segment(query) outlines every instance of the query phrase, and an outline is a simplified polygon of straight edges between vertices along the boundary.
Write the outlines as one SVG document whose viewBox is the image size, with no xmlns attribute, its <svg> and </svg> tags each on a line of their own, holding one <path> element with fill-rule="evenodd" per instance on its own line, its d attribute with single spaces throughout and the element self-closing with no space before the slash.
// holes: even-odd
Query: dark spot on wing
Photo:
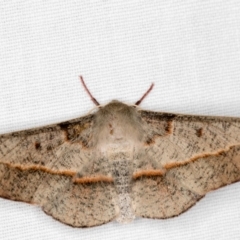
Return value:
<svg viewBox="0 0 240 240">
<path fill-rule="evenodd" d="M 172 129 L 172 121 L 167 121 L 167 126 L 165 127 L 165 131 L 168 133 L 170 133 Z"/>
<path fill-rule="evenodd" d="M 202 137 L 203 133 L 203 129 L 201 128 L 197 129 L 196 128 L 196 133 L 197 137 Z"/>
<path fill-rule="evenodd" d="M 148 145 L 150 145 L 154 143 L 154 139 L 152 138 L 148 138 L 145 143 Z"/>
<path fill-rule="evenodd" d="M 41 150 L 41 146 L 40 142 L 35 142 L 35 149 L 37 150 Z"/>
<path fill-rule="evenodd" d="M 68 122 L 65 122 L 58 124 L 61 129 L 65 131 L 69 130 L 68 129 L 69 123 Z"/>
<path fill-rule="evenodd" d="M 109 128 L 110 130 L 109 132 L 112 136 L 114 131 L 111 123 L 109 123 Z"/>
<path fill-rule="evenodd" d="M 47 146 L 47 151 L 49 151 L 53 149 L 54 148 L 50 145 Z"/>
</svg>

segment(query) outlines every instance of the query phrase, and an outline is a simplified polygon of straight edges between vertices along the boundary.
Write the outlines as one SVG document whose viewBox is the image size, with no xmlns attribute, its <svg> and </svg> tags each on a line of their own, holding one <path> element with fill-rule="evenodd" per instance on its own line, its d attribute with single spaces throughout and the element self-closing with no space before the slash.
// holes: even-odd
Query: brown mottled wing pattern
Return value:
<svg viewBox="0 0 240 240">
<path fill-rule="evenodd" d="M 240 180 L 240 119 L 232 118 L 195 116 L 179 115 L 146 111 L 139 111 L 141 116 L 146 134 L 145 141 L 145 150 L 146 154 L 145 159 L 148 165 L 144 165 L 138 166 L 134 173 L 134 177 L 132 189 L 133 207 L 137 216 L 153 218 L 166 218 L 178 215 L 186 210 L 193 205 L 208 192 L 223 186 Z"/>
<path fill-rule="evenodd" d="M 87 116 L 67 122 L 41 128 L 7 134 L 0 136 L 0 196 L 14 200 L 22 201 L 40 205 L 46 213 L 67 224 L 77 227 L 100 225 L 113 219 L 116 215 L 114 200 L 115 190 L 110 176 L 106 176 L 106 167 L 103 160 L 100 165 L 98 160 L 92 155 L 91 146 L 93 115 L 87 115 Z"/>
</svg>

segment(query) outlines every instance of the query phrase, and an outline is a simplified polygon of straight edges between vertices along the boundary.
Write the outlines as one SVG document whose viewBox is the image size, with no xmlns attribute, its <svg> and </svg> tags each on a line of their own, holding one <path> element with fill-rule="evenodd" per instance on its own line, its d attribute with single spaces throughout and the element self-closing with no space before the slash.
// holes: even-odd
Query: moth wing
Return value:
<svg viewBox="0 0 240 240">
<path fill-rule="evenodd" d="M 62 123 L 41 128 L 23 131 L 2 135 L 0 137 L 0 196 L 6 198 L 40 205 L 46 213 L 67 224 L 77 227 L 93 226 L 102 224 L 111 220 L 116 217 L 115 201 L 115 191 L 112 181 L 105 181 L 104 178 L 97 178 L 97 176 L 105 176 L 106 172 L 102 167 L 94 168 L 93 166 L 97 165 L 96 160 L 92 154 L 91 148 L 88 144 L 91 140 L 93 115 L 89 115 L 69 122 Z M 96 181 L 88 180 L 93 176 Z"/>
<path fill-rule="evenodd" d="M 151 129 L 146 134 L 145 143 L 146 161 L 149 164 L 143 164 L 135 170 L 132 191 L 133 197 L 133 207 L 137 216 L 153 218 L 166 218 L 179 215 L 193 205 L 208 192 L 215 189 L 240 180 L 240 119 L 234 118 L 179 115 L 141 111 L 143 122 L 145 129 Z"/>
</svg>

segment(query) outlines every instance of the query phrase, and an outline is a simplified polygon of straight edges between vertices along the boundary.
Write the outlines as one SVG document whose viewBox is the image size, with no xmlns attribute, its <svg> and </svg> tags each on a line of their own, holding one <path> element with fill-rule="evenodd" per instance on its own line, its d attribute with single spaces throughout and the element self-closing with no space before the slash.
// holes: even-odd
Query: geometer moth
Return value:
<svg viewBox="0 0 240 240">
<path fill-rule="evenodd" d="M 120 222 L 131 222 L 135 217 L 160 218 L 167 218 L 179 215 L 191 207 L 208 192 L 223 186 L 240 180 L 240 118 L 183 115 L 142 110 L 137 107 L 150 91 L 153 85 L 149 89 L 135 105 L 130 106 L 115 100 L 104 106 L 100 106 L 98 102 L 92 96 L 81 77 L 83 85 L 93 101 L 99 107 L 96 112 L 73 120 L 43 127 L 6 134 L 0 136 L 0 197 L 37 204 L 48 214 L 60 221 L 75 227 L 88 227 L 103 224 L 114 219 Z"/>
</svg>

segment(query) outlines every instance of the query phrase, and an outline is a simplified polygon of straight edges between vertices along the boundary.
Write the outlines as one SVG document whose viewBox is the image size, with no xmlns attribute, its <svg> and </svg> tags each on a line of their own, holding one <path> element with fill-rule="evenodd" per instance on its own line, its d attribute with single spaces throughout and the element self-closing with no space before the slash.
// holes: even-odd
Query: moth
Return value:
<svg viewBox="0 0 240 240">
<path fill-rule="evenodd" d="M 0 136 L 0 197 L 40 205 L 44 212 L 63 223 L 76 227 L 89 227 L 103 224 L 115 219 L 119 222 L 126 223 L 132 221 L 135 217 L 139 217 L 163 219 L 177 216 L 190 208 L 208 192 L 226 185 L 240 180 L 240 118 L 197 116 L 183 115 L 142 110 L 137 107 L 151 90 L 153 83 L 149 89 L 135 105 L 130 106 L 115 100 L 104 106 L 100 106 L 98 102 L 91 94 L 81 77 L 82 84 L 94 103 L 99 107 L 97 111 L 80 118 L 44 127 L 5 134 Z"/>
</svg>

